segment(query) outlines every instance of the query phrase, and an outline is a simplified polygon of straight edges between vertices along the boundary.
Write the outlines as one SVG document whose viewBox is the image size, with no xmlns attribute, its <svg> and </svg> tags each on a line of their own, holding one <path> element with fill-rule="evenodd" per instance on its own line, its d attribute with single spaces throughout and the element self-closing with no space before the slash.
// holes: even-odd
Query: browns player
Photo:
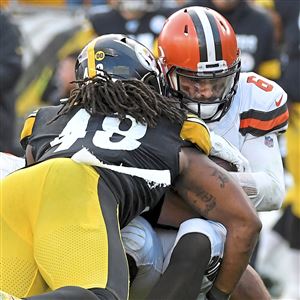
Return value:
<svg viewBox="0 0 300 300">
<path fill-rule="evenodd" d="M 168 18 L 159 37 L 158 43 L 160 54 L 159 58 L 170 94 L 180 99 L 182 105 L 192 113 L 196 114 L 202 118 L 213 132 L 223 137 L 235 146 L 250 163 L 251 169 L 246 172 L 229 172 L 243 188 L 257 211 L 265 211 L 279 209 L 285 194 L 282 162 L 278 144 L 278 136 L 286 130 L 288 121 L 287 96 L 283 89 L 277 84 L 255 73 L 240 73 L 240 52 L 238 48 L 235 34 L 231 26 L 226 19 L 213 10 L 201 7 L 190 7 L 178 11 Z M 177 248 L 189 258 L 191 247 L 184 246 L 194 244 L 186 242 L 190 233 L 201 232 L 201 226 L 195 226 L 191 220 L 191 227 L 186 220 L 182 232 L 178 234 L 175 243 L 171 247 L 170 262 L 172 262 L 172 251 L 178 256 Z M 188 269 L 191 270 L 196 267 L 195 260 L 191 259 Z M 176 284 L 174 277 L 170 276 L 169 284 L 174 288 Z M 178 285 L 183 284 L 185 277 L 176 277 Z M 267 293 L 255 299 L 268 299 Z M 208 291 L 209 285 L 204 284 L 202 292 Z M 221 273 L 215 283 L 227 274 Z M 163 294 L 163 289 L 158 289 L 157 296 Z M 163 216 L 167 218 L 172 217 L 172 213 L 168 213 Z M 168 272 L 168 259 L 164 266 Z M 169 268 L 174 268 L 175 260 Z M 195 235 L 191 235 L 191 240 L 195 239 Z M 165 277 L 171 272 L 164 273 Z M 244 300 L 248 296 L 243 294 Z"/>
<path fill-rule="evenodd" d="M 160 62 L 171 94 L 177 96 L 185 107 L 202 118 L 213 132 L 225 138 L 240 150 L 249 162 L 252 170 L 251 172 L 231 172 L 232 176 L 239 182 L 246 192 L 258 211 L 265 211 L 279 208 L 284 197 L 284 189 L 283 170 L 278 143 L 278 135 L 287 129 L 288 113 L 286 102 L 288 96 L 278 84 L 254 73 L 240 73 L 240 55 L 234 31 L 226 19 L 216 12 L 210 9 L 199 7 L 191 7 L 179 11 L 169 17 L 159 37 Z"/>
</svg>

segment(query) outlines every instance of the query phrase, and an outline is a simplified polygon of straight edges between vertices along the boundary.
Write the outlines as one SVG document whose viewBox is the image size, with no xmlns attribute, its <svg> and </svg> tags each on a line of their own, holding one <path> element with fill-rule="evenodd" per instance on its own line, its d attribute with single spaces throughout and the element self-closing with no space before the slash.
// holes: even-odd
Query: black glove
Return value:
<svg viewBox="0 0 300 300">
<path fill-rule="evenodd" d="M 217 288 L 213 286 L 209 292 L 208 292 L 206 296 L 207 298 L 207 300 L 229 300 L 230 298 L 230 294 L 227 294 L 221 291 Z"/>
</svg>

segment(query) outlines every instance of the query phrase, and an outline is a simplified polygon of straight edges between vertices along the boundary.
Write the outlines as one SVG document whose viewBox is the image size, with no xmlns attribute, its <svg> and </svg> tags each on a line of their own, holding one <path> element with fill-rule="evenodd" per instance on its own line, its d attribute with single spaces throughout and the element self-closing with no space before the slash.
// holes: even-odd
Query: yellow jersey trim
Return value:
<svg viewBox="0 0 300 300">
<path fill-rule="evenodd" d="M 180 137 L 184 140 L 189 141 L 196 145 L 208 156 L 210 152 L 212 147 L 209 130 L 203 121 L 197 117 L 192 115 L 188 115 L 188 117 L 186 121 L 184 121 L 180 134 Z"/>
<path fill-rule="evenodd" d="M 35 121 L 35 115 L 30 115 L 25 121 L 23 128 L 21 133 L 20 140 L 22 140 L 27 137 L 31 135 L 32 133 L 33 128 Z"/>
</svg>

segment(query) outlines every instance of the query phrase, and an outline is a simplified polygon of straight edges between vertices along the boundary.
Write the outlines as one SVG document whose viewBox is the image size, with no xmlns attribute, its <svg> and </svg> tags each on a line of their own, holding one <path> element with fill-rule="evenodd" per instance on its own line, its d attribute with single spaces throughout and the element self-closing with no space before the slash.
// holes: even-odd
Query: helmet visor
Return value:
<svg viewBox="0 0 300 300">
<path fill-rule="evenodd" d="M 185 75 L 183 70 L 177 73 L 178 87 L 179 91 L 180 91 L 193 101 L 204 103 L 209 103 L 220 102 L 224 100 L 226 96 L 230 91 L 234 84 L 235 73 L 227 75 L 223 77 L 207 78 L 199 77 L 195 76 L 191 76 L 191 73 Z"/>
</svg>

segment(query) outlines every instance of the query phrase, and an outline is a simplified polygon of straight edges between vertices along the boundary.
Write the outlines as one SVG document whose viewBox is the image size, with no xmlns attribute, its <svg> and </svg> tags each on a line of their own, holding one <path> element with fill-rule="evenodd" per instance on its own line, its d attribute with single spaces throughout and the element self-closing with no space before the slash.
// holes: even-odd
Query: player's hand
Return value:
<svg viewBox="0 0 300 300">
<path fill-rule="evenodd" d="M 222 137 L 218 135 L 213 132 L 210 132 L 212 147 L 210 154 L 211 156 L 215 156 L 220 158 L 233 164 L 237 167 L 238 172 L 251 172 L 251 170 L 250 165 L 248 161 L 240 152 L 237 148 L 228 141 Z"/>
<path fill-rule="evenodd" d="M 21 300 L 21 299 L 14 296 L 8 294 L 2 291 L 0 291 L 0 300 Z"/>
</svg>

